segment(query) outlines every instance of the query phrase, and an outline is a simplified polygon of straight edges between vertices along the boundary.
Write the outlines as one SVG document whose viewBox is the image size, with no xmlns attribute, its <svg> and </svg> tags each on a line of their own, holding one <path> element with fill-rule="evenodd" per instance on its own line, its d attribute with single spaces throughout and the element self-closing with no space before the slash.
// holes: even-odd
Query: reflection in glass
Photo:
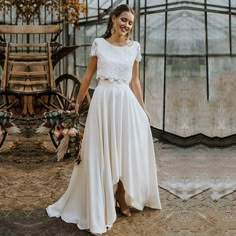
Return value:
<svg viewBox="0 0 236 236">
<path fill-rule="evenodd" d="M 229 1 L 227 0 L 207 0 L 207 4 L 217 5 L 222 6 L 229 6 Z"/>
<path fill-rule="evenodd" d="M 86 44 L 92 43 L 94 39 L 96 36 L 96 25 L 92 25 L 90 26 L 86 26 L 85 36 L 85 40 Z"/>
<path fill-rule="evenodd" d="M 85 39 L 84 35 L 85 36 L 84 32 L 85 28 L 84 26 L 80 26 L 80 28 L 75 30 L 75 34 L 76 44 L 78 45 L 85 44 Z"/>
<path fill-rule="evenodd" d="M 101 37 L 105 32 L 106 30 L 107 24 L 100 24 L 98 25 L 97 26 L 97 37 Z"/>
<path fill-rule="evenodd" d="M 146 37 L 147 41 L 146 50 L 147 53 L 164 53 L 164 49 L 165 27 L 165 14 L 163 13 L 159 13 L 161 14 L 152 14 L 147 16 L 146 31 Z"/>
<path fill-rule="evenodd" d="M 166 0 L 157 0 L 159 1 L 153 0 L 147 0 L 147 6 L 152 6 L 164 4 L 166 3 Z M 144 2 L 146 1 L 142 0 L 141 3 L 142 1 L 144 6 L 145 5 Z"/>
<path fill-rule="evenodd" d="M 204 3 L 204 0 L 188 0 L 184 2 L 190 2 L 191 4 L 191 2 Z M 182 0 L 168 0 L 168 3 L 174 3 L 183 2 Z"/>
<path fill-rule="evenodd" d="M 229 44 L 229 16 L 227 15 L 211 13 L 208 13 L 208 20 L 207 24 L 208 30 L 208 52 L 211 53 L 217 53 L 222 54 L 229 53 L 230 49 Z"/>
<path fill-rule="evenodd" d="M 231 6 L 232 8 L 236 8 L 236 0 L 231 0 Z"/>
<path fill-rule="evenodd" d="M 193 54 L 205 54 L 205 32 L 204 13 L 200 12 L 188 11 L 182 10 L 183 11 L 168 12 L 167 37 L 167 54 L 177 54 L 181 55 L 186 54 L 190 55 Z"/>
<path fill-rule="evenodd" d="M 162 129 L 163 107 L 163 94 L 164 72 L 164 58 L 156 57 L 146 57 L 145 83 L 145 105 L 150 115 L 151 119 L 151 125 L 156 128 L 161 129 Z"/>
<path fill-rule="evenodd" d="M 232 45 L 232 52 L 235 53 L 236 53 L 236 15 L 231 15 L 231 29 Z"/>
<path fill-rule="evenodd" d="M 197 133 L 205 133 L 211 130 L 211 124 L 208 119 L 208 115 L 206 107 L 207 105 L 206 76 L 206 63 L 204 58 L 172 58 L 167 58 L 166 77 L 166 91 L 165 130 L 171 133 L 173 133 L 184 137 L 193 135 Z"/>
<path fill-rule="evenodd" d="M 235 124 L 236 116 L 236 102 L 235 104 L 236 96 L 236 79 L 235 81 L 236 75 L 236 57 L 226 57 L 222 58 L 216 57 L 210 57 L 209 60 L 209 101 L 210 99 L 209 106 L 209 111 L 211 111 L 212 119 L 212 124 L 215 136 L 222 136 L 222 137 L 234 134 L 236 133 L 236 122 Z"/>
<path fill-rule="evenodd" d="M 88 17 L 92 16 L 96 16 L 98 13 L 98 1 L 96 0 L 88 0 L 88 5 L 87 3 L 88 8 L 87 13 L 88 11 Z"/>
<path fill-rule="evenodd" d="M 141 53 L 143 53 L 144 47 L 144 40 L 145 28 L 145 24 L 144 26 L 145 22 L 145 19 L 143 15 L 141 15 L 140 18 L 140 41 L 141 49 Z"/>
<path fill-rule="evenodd" d="M 106 9 L 110 7 L 111 5 L 112 0 L 100 0 L 99 3 L 99 8 Z M 96 1 L 98 0 L 93 0 Z"/>
<path fill-rule="evenodd" d="M 77 65 L 84 66 L 85 66 L 85 47 L 78 47 L 80 48 L 76 49 L 76 61 Z"/>
</svg>

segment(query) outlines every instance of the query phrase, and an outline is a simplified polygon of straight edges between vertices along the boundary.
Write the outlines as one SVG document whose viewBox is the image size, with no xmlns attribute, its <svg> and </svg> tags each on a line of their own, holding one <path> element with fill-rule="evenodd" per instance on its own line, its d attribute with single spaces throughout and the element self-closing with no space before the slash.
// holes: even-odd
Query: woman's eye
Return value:
<svg viewBox="0 0 236 236">
<path fill-rule="evenodd" d="M 125 23 L 125 22 L 129 21 L 125 18 L 121 18 L 121 21 Z M 133 24 L 133 22 L 130 21 L 129 24 L 131 27 Z"/>
</svg>

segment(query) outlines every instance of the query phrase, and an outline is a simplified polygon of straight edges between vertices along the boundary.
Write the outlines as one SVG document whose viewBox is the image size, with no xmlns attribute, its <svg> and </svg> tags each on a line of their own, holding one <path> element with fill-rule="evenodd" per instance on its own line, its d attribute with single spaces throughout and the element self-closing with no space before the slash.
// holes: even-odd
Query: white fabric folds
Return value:
<svg viewBox="0 0 236 236">
<path fill-rule="evenodd" d="M 63 196 L 54 204 L 46 208 L 49 216 L 61 217 L 64 221 L 77 224 L 80 229 L 89 229 L 94 233 L 102 233 L 106 232 L 107 228 L 112 226 L 116 218 L 114 195 L 115 186 L 120 179 L 123 183 L 126 191 L 126 197 L 128 204 L 140 210 L 145 206 L 160 209 L 161 207 L 158 189 L 155 158 L 151 133 L 147 117 L 128 85 L 120 83 L 111 82 L 108 80 L 101 80 L 93 96 L 87 120 L 82 147 L 82 161 L 79 166 L 74 167 L 68 188 Z"/>
<path fill-rule="evenodd" d="M 127 83 L 119 81 L 112 81 L 107 79 L 101 79 L 94 93 L 87 118 L 81 152 L 81 156 L 82 160 L 79 166 L 74 167 L 68 188 L 62 197 L 55 203 L 47 208 L 48 216 L 61 217 L 64 221 L 77 224 L 80 229 L 88 229 L 95 234 L 100 234 L 105 232 L 112 226 L 116 219 L 115 201 L 114 196 L 118 181 L 121 180 L 125 188 L 127 204 L 135 208 L 141 210 L 146 206 L 157 209 L 161 209 L 158 187 L 155 157 L 152 136 L 147 116 Z M 133 61 L 130 65 L 134 62 L 137 51 L 137 47 L 131 47 L 131 50 L 136 50 L 133 54 Z"/>
</svg>

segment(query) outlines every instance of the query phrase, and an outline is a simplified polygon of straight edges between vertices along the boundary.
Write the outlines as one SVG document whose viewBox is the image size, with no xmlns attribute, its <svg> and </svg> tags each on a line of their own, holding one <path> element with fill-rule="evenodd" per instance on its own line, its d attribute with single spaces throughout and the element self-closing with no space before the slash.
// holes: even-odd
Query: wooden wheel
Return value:
<svg viewBox="0 0 236 236">
<path fill-rule="evenodd" d="M 74 110 L 76 99 L 79 91 L 80 85 L 80 79 L 77 77 L 73 75 L 69 74 L 64 74 L 59 77 L 55 80 L 56 90 L 57 88 L 59 92 L 54 95 L 53 97 L 52 104 L 58 108 L 64 110 L 64 111 L 69 110 L 69 111 Z M 90 97 L 88 93 L 80 107 L 80 113 L 81 115 L 85 114 L 88 110 L 90 102 Z"/>
<path fill-rule="evenodd" d="M 4 132 L 0 137 L 0 148 L 1 148 L 6 138 L 7 134 L 7 132 Z"/>
<path fill-rule="evenodd" d="M 3 144 L 6 138 L 7 134 L 7 132 L 3 130 L 2 129 L 2 125 L 3 117 L 1 117 L 1 113 L 2 113 L 0 109 L 0 149 Z M 3 97 L 0 95 L 0 107 L 3 105 L 2 102 Z"/>
<path fill-rule="evenodd" d="M 66 111 L 70 111 L 74 110 L 77 96 L 79 91 L 80 85 L 80 79 L 77 77 L 71 74 L 63 74 L 56 79 L 55 82 L 56 89 L 59 91 L 52 95 L 51 102 L 50 102 L 53 107 L 57 109 L 60 109 Z M 79 111 L 79 113 L 82 117 L 86 115 L 88 111 L 89 107 L 90 101 L 91 100 L 89 94 L 87 93 L 84 100 L 80 106 Z M 58 147 L 59 143 L 59 142 L 52 132 L 50 132 L 50 136 L 55 147 Z"/>
<path fill-rule="evenodd" d="M 0 148 L 1 148 L 6 138 L 7 134 L 7 132 L 3 130 L 2 129 L 2 124 L 3 120 L 2 113 L 1 111 L 5 111 L 7 110 L 7 106 L 8 102 L 7 103 L 7 98 L 4 94 L 0 94 Z"/>
</svg>

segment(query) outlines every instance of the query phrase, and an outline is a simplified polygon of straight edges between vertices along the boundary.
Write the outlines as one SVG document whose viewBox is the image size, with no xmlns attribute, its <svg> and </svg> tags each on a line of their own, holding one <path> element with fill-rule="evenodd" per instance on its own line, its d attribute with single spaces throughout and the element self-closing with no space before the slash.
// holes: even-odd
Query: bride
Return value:
<svg viewBox="0 0 236 236">
<path fill-rule="evenodd" d="M 154 149 L 148 114 L 144 105 L 139 78 L 139 63 L 141 59 L 140 44 L 136 41 L 129 40 L 134 21 L 134 12 L 128 5 L 122 4 L 115 8 L 111 13 L 105 34 L 100 38 L 96 38 L 92 45 L 88 67 L 83 77 L 75 108 L 77 113 L 88 89 L 93 75 L 97 69 L 96 78 L 98 82 L 89 108 L 81 151 L 81 164 L 74 167 L 67 190 L 57 202 L 47 207 L 47 214 L 52 217 L 61 217 L 64 221 L 77 224 L 78 228 L 89 230 L 94 234 L 102 234 L 112 227 L 117 217 L 115 206 L 119 206 L 121 213 L 128 218 L 132 214 L 130 207 L 141 210 L 146 206 L 156 209 L 161 209 L 158 187 Z"/>
</svg>

